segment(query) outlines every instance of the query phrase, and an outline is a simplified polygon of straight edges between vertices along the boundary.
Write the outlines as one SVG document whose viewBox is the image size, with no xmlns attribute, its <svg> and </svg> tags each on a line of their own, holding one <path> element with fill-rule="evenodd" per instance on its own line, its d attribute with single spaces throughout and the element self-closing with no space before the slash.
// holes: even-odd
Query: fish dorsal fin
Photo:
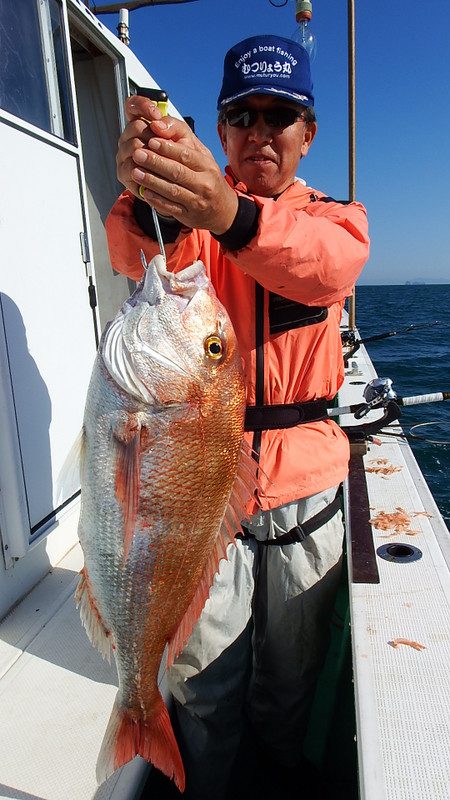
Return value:
<svg viewBox="0 0 450 800">
<path fill-rule="evenodd" d="M 242 530 L 242 522 L 247 516 L 246 507 L 250 500 L 255 501 L 258 487 L 258 481 L 257 477 L 258 463 L 252 458 L 250 449 L 243 442 L 241 449 L 238 468 L 233 484 L 229 500 L 214 547 L 199 582 L 196 592 L 177 629 L 169 642 L 167 660 L 167 664 L 169 668 L 188 640 L 208 598 L 215 574 L 218 572 L 220 559 L 227 558 L 227 549 L 230 544 L 235 542 L 235 535 Z"/>
<path fill-rule="evenodd" d="M 259 487 L 259 480 L 258 476 L 261 472 L 259 465 L 253 456 L 253 452 L 250 446 L 244 440 L 241 445 L 241 449 L 237 471 L 222 524 L 222 528 L 228 532 L 232 531 L 233 539 L 237 533 L 242 531 L 242 524 L 248 517 L 248 507 L 250 503 L 259 507 L 258 493 Z"/>
<path fill-rule="evenodd" d="M 235 540 L 227 533 L 227 540 L 224 539 L 221 532 L 217 538 L 212 552 L 203 573 L 201 577 L 194 596 L 183 617 L 180 624 L 168 644 L 167 665 L 168 668 L 172 665 L 174 660 L 181 651 L 189 638 L 196 623 L 199 618 L 209 594 L 213 581 L 215 575 L 218 570 L 220 560 L 226 557 L 226 547 Z"/>
</svg>

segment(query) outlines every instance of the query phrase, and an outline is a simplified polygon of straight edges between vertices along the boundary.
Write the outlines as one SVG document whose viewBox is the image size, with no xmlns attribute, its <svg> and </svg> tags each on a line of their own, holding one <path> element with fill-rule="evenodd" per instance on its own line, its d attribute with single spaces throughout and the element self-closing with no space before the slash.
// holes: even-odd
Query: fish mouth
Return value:
<svg viewBox="0 0 450 800">
<path fill-rule="evenodd" d="M 179 303 L 181 310 L 189 303 L 199 289 L 204 289 L 209 283 L 202 261 L 197 261 L 180 271 L 175 273 L 167 270 L 163 255 L 158 255 L 147 265 L 143 281 L 138 290 L 140 294 L 140 300 L 146 300 L 150 305 L 154 305 L 162 301 L 165 295 L 169 295 L 175 298 Z"/>
<path fill-rule="evenodd" d="M 125 315 L 140 303 L 146 302 L 151 306 L 158 305 L 163 301 L 165 296 L 169 295 L 174 298 L 181 312 L 185 309 L 197 291 L 211 285 L 205 271 L 205 267 L 201 261 L 197 261 L 177 273 L 167 271 L 164 257 L 160 255 L 155 256 L 148 265 L 142 250 L 141 258 L 145 271 L 144 276 L 134 292 L 122 305 L 121 312 Z"/>
</svg>

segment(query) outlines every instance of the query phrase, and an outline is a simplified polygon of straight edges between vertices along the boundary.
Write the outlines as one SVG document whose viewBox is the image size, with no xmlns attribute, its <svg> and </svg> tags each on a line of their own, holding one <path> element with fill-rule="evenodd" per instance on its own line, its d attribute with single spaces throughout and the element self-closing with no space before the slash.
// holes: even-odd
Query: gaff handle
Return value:
<svg viewBox="0 0 450 800">
<path fill-rule="evenodd" d="M 359 438 L 377 434 L 385 427 L 395 420 L 399 419 L 401 415 L 401 411 L 395 400 L 390 400 L 386 406 L 384 415 L 376 420 L 361 425 L 349 426 L 342 426 L 342 430 L 346 433 L 350 441 L 354 438 Z"/>
<path fill-rule="evenodd" d="M 136 87 L 136 94 L 147 98 L 154 102 L 163 115 L 167 115 L 168 109 L 168 96 L 167 92 L 161 89 L 150 88 L 144 87 Z"/>
</svg>

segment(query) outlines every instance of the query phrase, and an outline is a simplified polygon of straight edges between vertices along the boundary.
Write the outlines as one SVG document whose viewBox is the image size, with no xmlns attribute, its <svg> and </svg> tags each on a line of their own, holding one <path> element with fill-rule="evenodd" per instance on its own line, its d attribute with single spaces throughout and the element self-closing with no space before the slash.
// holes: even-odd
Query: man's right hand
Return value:
<svg viewBox="0 0 450 800">
<path fill-rule="evenodd" d="M 117 159 L 117 177 L 137 197 L 144 199 L 162 215 L 174 217 L 187 227 L 206 229 L 218 234 L 225 232 L 231 225 L 235 217 L 238 205 L 237 195 L 224 179 L 222 173 L 213 156 L 184 121 L 170 116 L 163 116 L 158 108 L 147 98 L 133 96 L 126 99 L 125 112 L 129 121 L 119 140 Z M 143 196 L 139 191 L 142 186 Z"/>
<path fill-rule="evenodd" d="M 136 95 L 126 98 L 124 110 L 128 122 L 119 139 L 116 159 L 118 180 L 130 191 L 139 198 L 139 184 L 132 177 L 133 170 L 137 167 L 133 157 L 136 151 L 147 148 L 149 140 L 154 136 L 161 136 L 165 138 L 175 138 L 176 142 L 185 139 L 185 143 L 194 146 L 196 138 L 187 124 L 180 120 L 170 117 L 164 117 L 165 122 L 181 123 L 174 129 L 173 123 L 169 129 L 165 124 L 161 125 L 155 124 L 163 120 L 163 114 L 151 100 Z"/>
</svg>

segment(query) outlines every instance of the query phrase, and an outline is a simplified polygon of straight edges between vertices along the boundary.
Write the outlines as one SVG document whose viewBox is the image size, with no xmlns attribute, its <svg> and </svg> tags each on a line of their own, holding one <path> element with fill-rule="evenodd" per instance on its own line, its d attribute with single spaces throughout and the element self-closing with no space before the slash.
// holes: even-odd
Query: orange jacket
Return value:
<svg viewBox="0 0 450 800">
<path fill-rule="evenodd" d="M 255 280 L 265 288 L 264 381 L 264 403 L 271 404 L 299 402 L 320 398 L 334 398 L 343 381 L 344 373 L 339 327 L 345 298 L 349 295 L 368 256 L 369 246 L 366 211 L 360 203 L 343 204 L 332 200 L 297 180 L 276 199 L 248 195 L 260 208 L 257 234 L 248 245 L 235 252 L 226 251 L 208 231 L 182 229 L 174 244 L 166 245 L 168 269 L 177 271 L 198 259 L 202 259 L 219 298 L 227 309 L 235 329 L 244 363 L 248 405 L 255 402 Z M 265 510 L 315 493 L 339 484 L 347 475 L 349 452 L 348 439 L 335 422 L 328 420 L 280 430 L 265 431 L 262 436 L 260 461 L 262 474 L 261 507 Z M 135 219 L 133 211 L 134 196 L 125 191 L 112 208 L 106 223 L 111 262 L 114 269 L 136 280 L 142 277 L 141 248 L 149 261 L 159 250 L 157 243 L 144 234 Z M 268 301 L 270 291 L 308 306 L 326 306 L 329 315 L 323 321 L 273 334 L 269 332 Z M 240 182 L 235 188 L 239 194 L 246 195 L 246 187 Z"/>
</svg>

